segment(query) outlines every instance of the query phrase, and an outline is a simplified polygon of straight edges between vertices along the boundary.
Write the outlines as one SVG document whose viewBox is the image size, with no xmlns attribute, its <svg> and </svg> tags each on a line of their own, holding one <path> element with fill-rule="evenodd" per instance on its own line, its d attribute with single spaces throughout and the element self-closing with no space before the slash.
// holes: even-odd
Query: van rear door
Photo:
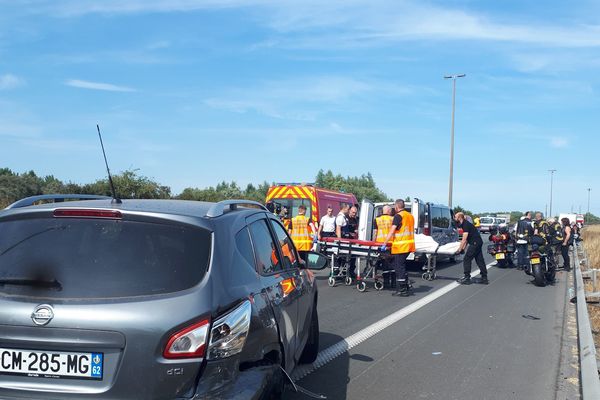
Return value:
<svg viewBox="0 0 600 400">
<path fill-rule="evenodd" d="M 430 215 L 432 228 L 431 229 L 431 235 L 434 239 L 434 240 L 442 245 L 459 240 L 458 239 L 457 232 L 452 223 L 452 212 L 447 206 L 430 204 Z"/>
<path fill-rule="evenodd" d="M 375 208 L 373 203 L 368 200 L 363 200 L 361 204 L 360 214 L 359 218 L 358 237 L 359 240 L 372 240 L 374 213 Z"/>
</svg>

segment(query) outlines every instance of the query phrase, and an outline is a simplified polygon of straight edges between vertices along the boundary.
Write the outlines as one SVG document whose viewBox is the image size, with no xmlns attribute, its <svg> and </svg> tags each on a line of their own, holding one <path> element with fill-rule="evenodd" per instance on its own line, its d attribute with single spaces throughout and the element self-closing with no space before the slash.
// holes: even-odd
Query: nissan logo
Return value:
<svg viewBox="0 0 600 400">
<path fill-rule="evenodd" d="M 47 304 L 43 304 L 36 307 L 31 315 L 32 320 L 35 324 L 39 326 L 43 326 L 47 324 L 52 320 L 54 316 L 54 312 L 52 306 Z"/>
</svg>

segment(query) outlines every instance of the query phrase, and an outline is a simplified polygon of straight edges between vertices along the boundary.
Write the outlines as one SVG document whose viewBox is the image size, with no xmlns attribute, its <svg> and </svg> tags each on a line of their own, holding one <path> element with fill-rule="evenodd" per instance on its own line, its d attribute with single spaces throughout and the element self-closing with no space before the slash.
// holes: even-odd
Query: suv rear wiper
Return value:
<svg viewBox="0 0 600 400">
<path fill-rule="evenodd" d="M 39 279 L 25 278 L 16 277 L 14 278 L 0 278 L 0 286 L 5 285 L 32 286 L 31 287 L 50 289 L 62 290 L 62 285 L 57 279 L 51 280 L 43 280 Z"/>
</svg>

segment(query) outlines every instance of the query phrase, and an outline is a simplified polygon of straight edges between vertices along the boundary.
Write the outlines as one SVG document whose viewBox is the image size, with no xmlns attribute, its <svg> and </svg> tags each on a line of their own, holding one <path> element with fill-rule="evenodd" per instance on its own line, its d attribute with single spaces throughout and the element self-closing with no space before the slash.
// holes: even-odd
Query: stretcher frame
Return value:
<svg viewBox="0 0 600 400">
<path fill-rule="evenodd" d="M 376 274 L 375 265 L 380 258 L 389 253 L 381 252 L 381 247 L 382 243 L 371 241 L 343 238 L 337 238 L 327 237 L 318 242 L 321 248 L 321 252 L 330 257 L 330 274 L 328 280 L 328 285 L 332 287 L 336 286 L 338 280 L 343 279 L 345 286 L 350 286 L 355 283 L 358 290 L 362 292 L 366 291 L 367 283 L 366 279 L 372 278 L 375 290 L 383 290 L 383 283 L 380 279 L 381 277 Z M 360 263 L 356 262 L 356 280 L 355 282 L 349 274 L 350 263 L 352 258 L 364 258 L 368 266 L 361 272 Z M 372 272 L 371 276 L 364 276 L 365 271 Z M 342 262 L 335 262 L 341 259 Z"/>
</svg>

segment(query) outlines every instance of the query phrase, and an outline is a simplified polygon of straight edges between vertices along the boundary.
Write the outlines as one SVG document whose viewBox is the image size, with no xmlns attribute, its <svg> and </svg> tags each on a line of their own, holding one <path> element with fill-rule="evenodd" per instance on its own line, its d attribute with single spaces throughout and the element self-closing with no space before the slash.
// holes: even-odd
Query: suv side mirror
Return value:
<svg viewBox="0 0 600 400">
<path fill-rule="evenodd" d="M 327 264 L 328 258 L 320 253 L 310 251 L 307 255 L 307 261 L 305 264 L 307 269 L 316 270 L 321 270 L 325 268 Z"/>
</svg>

